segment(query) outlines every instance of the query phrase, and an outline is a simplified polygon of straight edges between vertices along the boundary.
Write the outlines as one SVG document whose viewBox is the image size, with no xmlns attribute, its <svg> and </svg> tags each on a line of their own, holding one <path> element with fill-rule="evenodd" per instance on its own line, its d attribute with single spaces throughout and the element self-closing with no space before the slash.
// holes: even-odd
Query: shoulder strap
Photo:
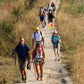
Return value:
<svg viewBox="0 0 84 84">
<path fill-rule="evenodd" d="M 52 41 L 54 39 L 54 35 L 52 35 Z"/>
<path fill-rule="evenodd" d="M 27 45 L 26 43 L 24 47 L 25 49 L 27 52 Z"/>
<path fill-rule="evenodd" d="M 40 31 L 41 36 L 42 36 L 42 32 Z"/>
<path fill-rule="evenodd" d="M 20 48 L 20 44 L 18 44 L 17 47 L 17 52 Z"/>
</svg>

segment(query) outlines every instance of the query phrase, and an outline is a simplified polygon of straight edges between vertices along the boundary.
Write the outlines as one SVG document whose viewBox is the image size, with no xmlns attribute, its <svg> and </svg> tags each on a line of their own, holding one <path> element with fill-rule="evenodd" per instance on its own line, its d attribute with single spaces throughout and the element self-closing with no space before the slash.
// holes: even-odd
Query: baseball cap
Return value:
<svg viewBox="0 0 84 84">
<path fill-rule="evenodd" d="M 36 30 L 39 30 L 39 27 L 36 27 Z"/>
<path fill-rule="evenodd" d="M 55 31 L 54 29 L 54 33 L 57 33 L 56 29 Z"/>
</svg>

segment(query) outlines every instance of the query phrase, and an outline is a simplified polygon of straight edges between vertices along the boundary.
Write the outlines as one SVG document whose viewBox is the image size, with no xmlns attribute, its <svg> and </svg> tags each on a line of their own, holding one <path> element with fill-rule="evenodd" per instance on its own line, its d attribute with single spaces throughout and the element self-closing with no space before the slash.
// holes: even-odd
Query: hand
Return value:
<svg viewBox="0 0 84 84">
<path fill-rule="evenodd" d="M 31 61 L 34 63 L 34 60 Z"/>
</svg>

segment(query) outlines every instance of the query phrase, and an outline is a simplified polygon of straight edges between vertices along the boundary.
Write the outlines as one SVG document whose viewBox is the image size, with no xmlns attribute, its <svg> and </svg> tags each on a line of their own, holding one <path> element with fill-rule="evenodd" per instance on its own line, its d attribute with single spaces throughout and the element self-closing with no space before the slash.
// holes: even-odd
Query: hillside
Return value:
<svg viewBox="0 0 84 84">
<path fill-rule="evenodd" d="M 0 84 L 5 84 L 3 83 L 10 84 L 14 84 L 12 83 L 16 82 L 20 80 L 20 75 L 19 68 L 14 66 L 14 61 L 12 53 L 14 52 L 14 47 L 15 49 L 16 44 L 18 44 L 18 40 L 20 36 L 26 37 L 25 38 L 25 40 L 28 45 L 29 45 L 30 49 L 32 48 L 31 43 L 31 37 L 30 37 L 35 29 L 36 26 L 40 23 L 38 15 L 40 6 L 47 6 L 47 4 L 49 1 L 50 0 L 44 1 L 46 0 L 39 0 L 41 1 L 37 0 L 0 0 L 0 17 L 1 15 L 0 20 Z"/>
<path fill-rule="evenodd" d="M 18 42 L 19 37 L 21 36 L 25 37 L 25 40 L 26 42 L 29 46 L 32 51 L 32 49 L 31 38 L 32 34 L 35 29 L 35 27 L 39 25 L 40 23 L 40 21 L 38 15 L 40 6 L 42 6 L 46 7 L 48 2 L 51 0 L 0 0 L 0 38 L 0 84 L 14 84 L 15 82 L 19 82 L 21 78 L 20 77 L 19 66 L 15 67 L 14 62 L 13 54 L 14 50 L 15 47 Z M 55 24 L 56 28 L 60 35 L 62 40 L 61 47 L 61 51 L 62 51 L 64 56 L 63 59 L 63 63 L 67 64 L 66 65 L 66 69 L 72 76 L 72 78 L 74 82 L 74 84 L 83 84 L 84 82 L 84 56 L 83 58 L 84 54 L 84 34 L 83 29 L 84 31 L 84 1 L 82 0 L 62 0 Z M 52 78 L 52 76 L 55 77 L 54 75 L 55 74 L 51 75 L 48 73 L 47 77 Z M 52 69 L 49 71 L 53 71 L 55 69 Z M 47 81 L 49 81 L 45 79 L 45 83 Z M 59 81 L 54 80 L 54 81 L 59 82 Z M 59 75 L 58 76 L 59 78 Z"/>
<path fill-rule="evenodd" d="M 66 50 L 64 52 L 65 57 L 64 58 L 65 60 L 63 61 L 67 64 L 67 68 L 66 68 L 69 72 L 70 70 L 70 72 L 73 77 L 72 77 L 74 81 L 74 84 L 83 84 L 84 82 L 84 58 L 83 59 L 84 53 L 84 39 L 83 35 L 84 37 L 84 31 L 83 33 L 84 29 L 84 4 L 83 0 L 62 0 L 62 2 L 60 10 L 57 17 L 57 22 L 56 24 L 58 28 L 57 29 L 59 32 L 62 38 L 62 50 Z"/>
</svg>

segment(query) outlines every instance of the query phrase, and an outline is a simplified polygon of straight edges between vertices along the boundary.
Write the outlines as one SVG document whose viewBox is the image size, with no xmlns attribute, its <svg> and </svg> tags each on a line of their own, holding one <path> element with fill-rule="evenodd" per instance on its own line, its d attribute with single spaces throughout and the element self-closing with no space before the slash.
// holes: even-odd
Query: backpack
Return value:
<svg viewBox="0 0 84 84">
<path fill-rule="evenodd" d="M 36 40 L 35 34 L 36 36 L 36 32 L 34 32 L 34 37 Z M 42 37 L 42 32 L 40 30 L 40 34 Z"/>
<path fill-rule="evenodd" d="M 17 50 L 18 50 L 22 49 L 20 47 L 20 42 L 17 46 Z M 26 45 L 22 48 L 25 49 L 27 52 L 27 44 L 24 44 Z"/>
<path fill-rule="evenodd" d="M 58 41 L 59 39 L 59 35 L 57 35 L 57 44 L 60 43 Z M 52 41 L 54 39 L 54 35 L 52 35 Z M 53 42 L 53 44 L 56 44 L 56 43 Z"/>
<path fill-rule="evenodd" d="M 42 51 L 42 55 L 44 51 L 43 49 L 43 46 L 41 46 Z M 37 46 L 35 50 L 34 51 L 36 56 L 37 48 Z"/>
</svg>

